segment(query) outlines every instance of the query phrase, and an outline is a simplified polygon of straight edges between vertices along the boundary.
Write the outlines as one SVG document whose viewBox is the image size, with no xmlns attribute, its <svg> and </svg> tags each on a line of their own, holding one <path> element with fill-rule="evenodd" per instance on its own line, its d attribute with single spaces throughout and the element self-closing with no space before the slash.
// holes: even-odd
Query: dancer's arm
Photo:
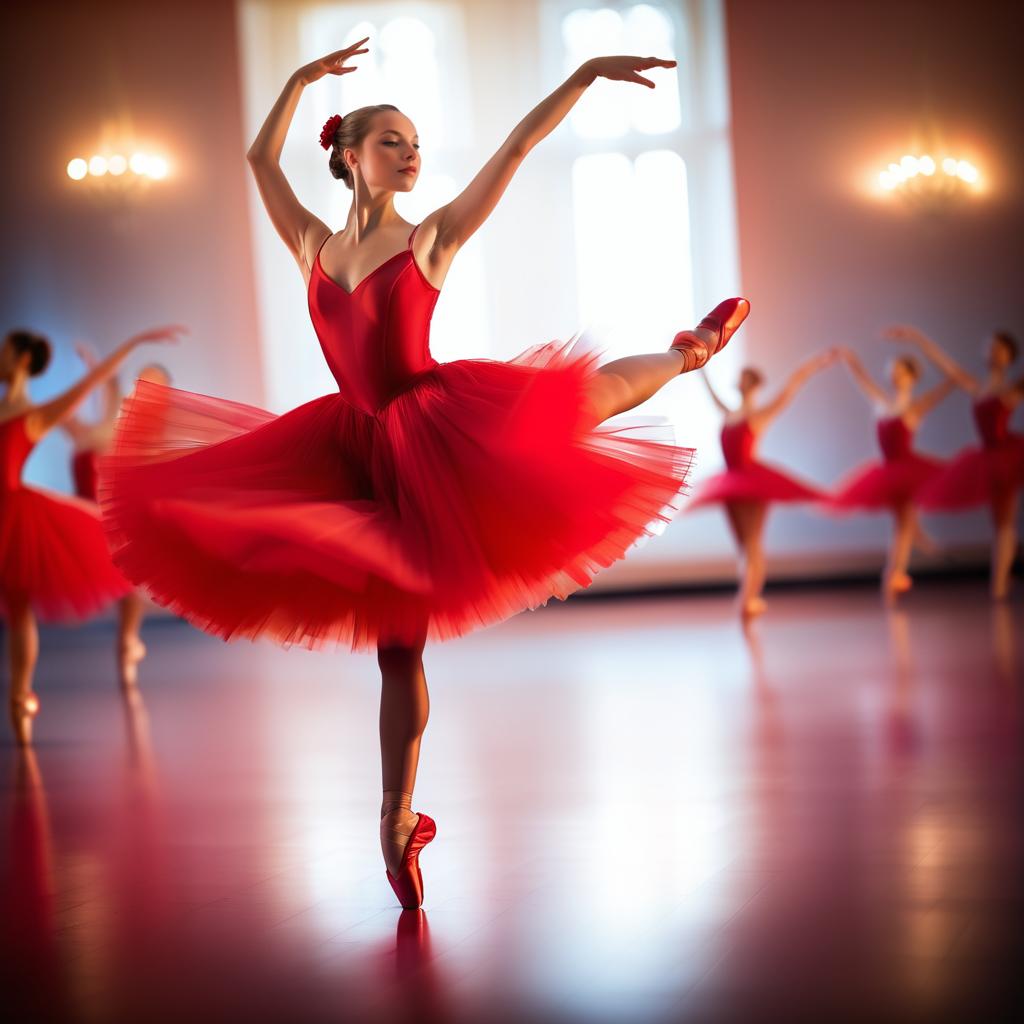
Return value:
<svg viewBox="0 0 1024 1024">
<path fill-rule="evenodd" d="M 853 381 L 871 402 L 882 405 L 888 405 L 889 397 L 882 388 L 878 386 L 865 369 L 858 356 L 851 350 L 847 348 L 838 348 L 838 355 L 847 368 Z"/>
<path fill-rule="evenodd" d="M 976 393 L 980 387 L 978 379 L 954 360 L 936 343 L 917 328 L 907 325 L 894 325 L 882 333 L 885 339 L 913 345 L 947 377 L 952 379 L 955 384 L 972 394 Z"/>
<path fill-rule="evenodd" d="M 923 394 L 910 405 L 908 412 L 919 420 L 925 416 L 938 404 L 956 389 L 963 385 L 951 375 L 945 378 L 942 382 Z"/>
<path fill-rule="evenodd" d="M 121 344 L 114 352 L 98 363 L 64 393 L 33 408 L 26 418 L 26 431 L 32 440 L 37 440 L 72 414 L 93 389 L 105 381 L 113 374 L 136 347 L 146 342 L 175 342 L 186 329 L 175 325 L 144 331 Z"/>
<path fill-rule="evenodd" d="M 95 423 L 84 423 L 78 416 L 73 414 L 61 422 L 60 426 L 76 444 L 80 443 L 91 431 L 109 427 L 116 421 L 123 396 L 117 376 L 113 375 L 106 382 L 103 395 L 103 406 L 100 417 Z M 75 347 L 76 352 L 88 371 L 94 369 L 99 361 L 98 355 L 88 344 L 79 342 Z"/>
<path fill-rule="evenodd" d="M 728 405 L 722 401 L 714 389 L 705 368 L 703 366 L 700 370 L 700 376 L 703 380 L 712 401 L 723 414 L 727 415 L 732 411 Z"/>
<path fill-rule="evenodd" d="M 839 350 L 829 349 L 808 359 L 794 371 L 776 397 L 751 416 L 749 420 L 752 430 L 761 431 L 792 402 L 796 395 L 809 379 L 835 362 L 839 357 Z"/>
<path fill-rule="evenodd" d="M 259 193 L 273 225 L 300 266 L 308 273 L 311 261 L 306 255 L 315 239 L 319 240 L 331 232 L 326 224 L 303 206 L 296 197 L 280 165 L 280 157 L 287 132 L 304 88 L 328 74 L 343 75 L 357 69 L 344 66 L 344 61 L 357 54 L 368 52 L 366 48 L 360 49 L 366 38 L 349 47 L 332 53 L 297 70 L 289 79 L 248 151 L 247 159 L 254 175 Z"/>
<path fill-rule="evenodd" d="M 430 216 L 437 224 L 434 251 L 446 253 L 449 259 L 487 219 L 528 153 L 562 121 L 590 85 L 599 78 L 636 83 L 654 88 L 656 84 L 637 72 L 658 67 L 675 67 L 676 61 L 632 56 L 607 56 L 594 58 L 584 63 L 564 82 L 523 118 L 463 191 L 449 203 Z"/>
</svg>

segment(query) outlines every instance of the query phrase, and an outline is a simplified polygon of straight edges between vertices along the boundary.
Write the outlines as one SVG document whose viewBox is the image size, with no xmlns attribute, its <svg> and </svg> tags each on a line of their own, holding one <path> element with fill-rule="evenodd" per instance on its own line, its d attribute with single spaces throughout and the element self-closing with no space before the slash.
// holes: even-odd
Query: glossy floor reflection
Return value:
<svg viewBox="0 0 1024 1024">
<path fill-rule="evenodd" d="M 3 741 L 2 1007 L 20 1021 L 540 1021 L 987 1020 L 1014 1000 L 1024 893 L 1022 877 L 1022 605 L 993 610 L 981 585 L 937 585 L 916 591 L 899 612 L 886 614 L 871 589 L 786 593 L 774 597 L 768 616 L 744 637 L 726 597 L 577 602 L 522 616 L 496 629 L 427 652 L 432 704 L 414 806 L 437 819 L 439 836 L 422 855 L 427 901 L 419 913 L 397 908 L 378 856 L 377 670 L 373 658 L 222 644 L 169 621 L 150 627 L 141 700 L 122 702 L 115 681 L 105 627 L 45 633 L 35 751 L 24 756 Z"/>
</svg>

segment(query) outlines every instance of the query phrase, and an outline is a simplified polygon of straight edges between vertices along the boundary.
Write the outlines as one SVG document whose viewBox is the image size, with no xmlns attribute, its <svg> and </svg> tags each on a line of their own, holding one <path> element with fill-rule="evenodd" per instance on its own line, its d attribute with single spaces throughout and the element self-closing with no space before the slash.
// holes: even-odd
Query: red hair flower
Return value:
<svg viewBox="0 0 1024 1024">
<path fill-rule="evenodd" d="M 329 118 L 324 125 L 320 135 L 320 144 L 325 150 L 330 149 L 333 144 L 334 138 L 338 128 L 342 122 L 342 117 L 338 113 Z"/>
</svg>

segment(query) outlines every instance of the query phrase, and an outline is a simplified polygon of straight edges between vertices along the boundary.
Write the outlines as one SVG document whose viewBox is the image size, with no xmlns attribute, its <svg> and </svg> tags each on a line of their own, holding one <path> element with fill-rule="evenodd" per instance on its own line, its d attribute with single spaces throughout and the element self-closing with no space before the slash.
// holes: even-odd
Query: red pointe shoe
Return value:
<svg viewBox="0 0 1024 1024">
<path fill-rule="evenodd" d="M 683 352 L 686 362 L 682 373 L 703 366 L 710 358 L 724 348 L 732 336 L 745 320 L 750 310 L 750 303 L 746 298 L 735 297 L 723 301 L 701 320 L 694 331 L 684 331 L 677 334 L 670 347 Z M 702 329 L 714 333 L 718 336 L 714 347 L 697 336 L 695 331 Z"/>
<path fill-rule="evenodd" d="M 424 894 L 422 874 L 419 865 L 419 855 L 423 847 L 436 837 L 436 824 L 428 815 L 420 813 L 417 823 L 409 838 L 398 875 L 394 877 L 388 869 L 386 875 L 401 905 L 406 909 L 415 909 L 421 906 Z"/>
</svg>

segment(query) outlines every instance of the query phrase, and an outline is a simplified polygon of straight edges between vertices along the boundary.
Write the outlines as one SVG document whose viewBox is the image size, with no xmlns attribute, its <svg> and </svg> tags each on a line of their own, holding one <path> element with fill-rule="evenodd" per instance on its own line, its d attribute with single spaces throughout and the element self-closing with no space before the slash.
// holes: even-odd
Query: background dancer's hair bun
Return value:
<svg viewBox="0 0 1024 1024">
<path fill-rule="evenodd" d="M 19 355 L 29 353 L 29 375 L 34 376 L 41 374 L 47 367 L 50 361 L 52 349 L 48 340 L 41 335 L 25 330 L 17 330 L 9 333 L 6 340 Z"/>
<path fill-rule="evenodd" d="M 339 115 L 334 115 L 338 120 L 333 133 L 333 146 L 329 160 L 329 168 L 334 178 L 342 180 L 350 189 L 354 188 L 352 174 L 344 159 L 344 149 L 356 149 L 364 140 L 370 129 L 374 114 L 385 111 L 398 111 L 397 107 L 391 104 L 377 104 L 362 107 L 352 111 L 343 118 Z M 324 127 L 325 133 L 334 118 L 331 118 Z M 322 132 L 322 144 L 324 136 Z"/>
</svg>

